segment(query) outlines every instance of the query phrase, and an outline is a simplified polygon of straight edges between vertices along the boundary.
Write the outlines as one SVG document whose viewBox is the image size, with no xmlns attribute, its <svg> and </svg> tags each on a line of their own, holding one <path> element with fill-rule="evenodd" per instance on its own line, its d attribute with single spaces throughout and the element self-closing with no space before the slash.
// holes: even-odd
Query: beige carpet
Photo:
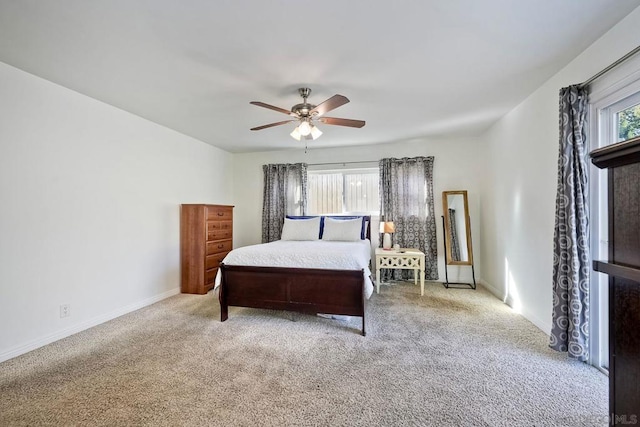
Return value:
<svg viewBox="0 0 640 427">
<path fill-rule="evenodd" d="M 405 426 L 607 426 L 608 379 L 598 371 L 548 349 L 545 335 L 482 288 L 475 290 L 446 290 L 438 283 L 427 283 L 424 298 L 411 282 L 382 288 L 379 296 L 374 294 L 368 304 L 367 337 L 359 336 L 360 318 L 344 321 L 301 315 L 291 322 L 289 313 L 231 308 L 229 321 L 221 324 L 216 296 L 179 295 L 0 364 L 0 426 L 74 425 L 269 426 Z"/>
</svg>

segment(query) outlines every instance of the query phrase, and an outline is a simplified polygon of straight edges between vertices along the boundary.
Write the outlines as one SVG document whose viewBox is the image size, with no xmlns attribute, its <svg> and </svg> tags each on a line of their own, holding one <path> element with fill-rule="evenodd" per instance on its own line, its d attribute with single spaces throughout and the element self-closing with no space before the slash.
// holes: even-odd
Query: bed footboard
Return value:
<svg viewBox="0 0 640 427">
<path fill-rule="evenodd" d="M 366 335 L 365 324 L 364 270 L 334 270 L 270 267 L 232 266 L 222 263 L 220 267 L 222 276 L 219 295 L 221 310 L 221 321 L 228 320 L 228 306 L 257 308 L 292 311 L 310 314 L 324 313 L 329 314 L 357 316 L 362 317 L 362 336 Z"/>
</svg>

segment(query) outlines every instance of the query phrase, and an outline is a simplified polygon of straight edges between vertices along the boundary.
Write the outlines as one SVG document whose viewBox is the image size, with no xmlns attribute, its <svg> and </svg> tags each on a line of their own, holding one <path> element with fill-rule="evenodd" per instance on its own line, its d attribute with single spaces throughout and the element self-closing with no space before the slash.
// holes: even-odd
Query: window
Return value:
<svg viewBox="0 0 640 427">
<path fill-rule="evenodd" d="M 310 215 L 335 214 L 366 214 L 377 215 L 379 211 L 379 173 L 377 168 L 367 168 L 365 169 L 333 170 L 326 170 L 308 171 L 307 182 L 307 191 L 308 197 L 307 210 Z"/>
<path fill-rule="evenodd" d="M 590 124 L 590 150 L 600 148 L 640 136 L 640 57 L 630 60 L 591 85 L 590 102 L 591 111 Z M 608 307 L 609 303 L 608 286 L 608 275 L 592 272 L 590 287 L 590 346 L 591 364 L 606 372 L 609 368 L 608 351 L 609 336 L 608 323 Z M 592 165 L 590 171 L 590 208 L 591 258 L 604 260 L 608 259 L 608 250 L 607 171 L 598 169 Z"/>
<path fill-rule="evenodd" d="M 601 102 L 595 104 L 596 110 L 597 123 L 596 135 L 598 135 L 598 139 L 595 144 L 592 144 L 592 148 L 597 148 L 631 139 L 640 136 L 640 92 L 637 92 L 618 100 L 612 103 L 608 98 Z"/>
<path fill-rule="evenodd" d="M 640 136 L 640 103 L 616 113 L 615 119 L 617 126 L 617 133 L 618 137 L 616 141 L 620 142 Z"/>
</svg>

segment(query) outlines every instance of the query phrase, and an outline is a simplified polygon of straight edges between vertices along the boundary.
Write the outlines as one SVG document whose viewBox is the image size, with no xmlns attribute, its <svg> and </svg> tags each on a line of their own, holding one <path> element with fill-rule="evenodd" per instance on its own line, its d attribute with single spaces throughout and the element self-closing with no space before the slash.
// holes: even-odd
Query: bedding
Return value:
<svg viewBox="0 0 640 427">
<path fill-rule="evenodd" d="M 373 291 L 373 283 L 371 282 L 370 259 L 371 248 L 369 239 L 353 241 L 325 241 L 321 240 L 303 241 L 286 241 L 280 240 L 269 243 L 247 246 L 232 250 L 222 262 L 226 265 L 265 267 L 307 268 L 314 269 L 355 270 L 364 270 L 365 295 L 368 299 Z M 219 287 L 221 280 L 221 272 L 218 271 L 215 281 L 215 289 Z"/>
</svg>

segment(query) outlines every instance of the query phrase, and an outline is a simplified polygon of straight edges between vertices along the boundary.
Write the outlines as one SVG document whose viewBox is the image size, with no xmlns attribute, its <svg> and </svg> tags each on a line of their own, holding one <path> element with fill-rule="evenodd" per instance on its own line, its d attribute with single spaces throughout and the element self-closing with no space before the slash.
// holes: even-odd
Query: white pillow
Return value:
<svg viewBox="0 0 640 427">
<path fill-rule="evenodd" d="M 296 219 L 296 220 L 285 218 L 284 224 L 281 237 L 281 240 L 296 241 L 319 240 L 320 222 L 320 217 L 305 219 Z"/>
<path fill-rule="evenodd" d="M 322 240 L 333 241 L 360 241 L 361 239 L 362 226 L 363 222 L 362 218 L 360 218 L 349 220 L 341 220 L 324 217 L 324 227 Z"/>
</svg>

